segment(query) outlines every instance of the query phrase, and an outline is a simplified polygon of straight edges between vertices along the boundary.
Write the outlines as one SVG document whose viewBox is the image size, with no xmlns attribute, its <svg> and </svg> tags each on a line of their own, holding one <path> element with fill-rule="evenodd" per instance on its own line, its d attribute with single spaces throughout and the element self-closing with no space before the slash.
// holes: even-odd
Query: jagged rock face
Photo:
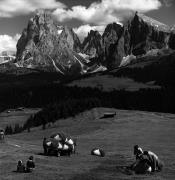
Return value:
<svg viewBox="0 0 175 180">
<path fill-rule="evenodd" d="M 30 19 L 28 25 L 27 29 L 24 29 L 22 35 L 17 44 L 17 60 L 23 60 L 23 61 L 34 55 L 35 53 L 40 51 L 46 54 L 50 54 L 52 52 L 50 52 L 56 42 L 57 38 L 58 40 L 58 35 L 56 26 L 53 21 L 49 12 L 43 11 L 45 12 L 41 12 L 39 11 L 34 17 Z"/>
<path fill-rule="evenodd" d="M 124 40 L 122 36 L 124 31 L 124 29 L 121 25 L 114 23 L 108 25 L 105 30 L 102 39 L 103 37 L 103 54 L 105 63 L 108 68 L 113 68 L 119 65 L 121 61 L 121 57 L 125 56 L 124 47 Z"/>
<path fill-rule="evenodd" d="M 129 25 L 128 28 L 130 35 L 130 52 L 131 52 L 135 55 L 140 55 L 145 54 L 148 50 L 153 49 L 159 49 L 164 48 L 168 46 L 169 31 L 169 27 L 148 17 L 140 14 L 139 15 L 136 13 L 133 19 Z"/>
<path fill-rule="evenodd" d="M 107 26 L 103 35 L 103 55 L 105 63 L 106 64 L 108 68 L 114 68 L 119 66 L 123 58 L 127 56 L 132 54 L 136 56 L 140 56 L 146 54 L 149 50 L 154 49 L 168 48 L 168 43 L 173 49 L 173 44 L 174 38 L 173 33 L 170 39 L 172 40 L 170 41 L 169 42 L 170 31 L 169 27 L 159 22 L 141 14 L 135 14 L 135 15 L 126 25 L 122 26 L 118 24 L 114 23 Z"/>
<path fill-rule="evenodd" d="M 80 51 L 80 42 L 76 34 L 70 29 L 66 27 L 62 30 L 61 34 L 57 33 L 59 29 L 57 24 L 52 17 L 51 13 L 48 11 L 41 10 L 32 18 L 29 21 L 27 29 L 24 29 L 22 35 L 17 44 L 17 57 L 16 61 L 19 66 L 33 68 L 38 68 L 43 69 L 41 68 L 49 69 L 52 71 L 57 71 L 63 74 L 71 73 L 75 70 L 76 73 L 80 73 L 82 66 L 81 62 L 82 58 L 74 51 Z"/>
<path fill-rule="evenodd" d="M 113 24 L 109 24 L 106 28 L 103 35 L 103 40 L 105 55 L 107 57 L 109 56 L 111 52 L 112 46 L 117 45 L 117 43 L 121 36 L 123 32 L 123 27 L 121 25 L 114 23 Z"/>
<path fill-rule="evenodd" d="M 175 49 L 175 25 L 171 30 L 170 38 L 169 39 L 169 43 L 168 43 L 170 48 L 173 49 Z"/>
<path fill-rule="evenodd" d="M 175 33 L 171 33 L 169 41 L 169 46 L 171 49 L 175 49 Z"/>
<path fill-rule="evenodd" d="M 60 27 L 54 19 L 49 11 L 41 10 L 33 17 L 29 20 L 28 27 L 23 31 L 22 35 L 17 44 L 16 64 L 19 66 L 33 68 L 45 69 L 59 72 L 65 75 L 70 74 L 68 75 L 91 72 L 98 64 L 98 69 L 105 66 L 109 69 L 119 67 L 123 59 L 126 60 L 130 56 L 141 56 L 153 49 L 169 48 L 175 49 L 175 34 L 173 29 L 170 35 L 170 28 L 163 24 L 143 15 L 136 13 L 134 17 L 123 26 L 116 23 L 108 24 L 102 36 L 98 31 L 90 31 L 82 44 L 81 43 L 78 37 L 73 30 L 67 27 Z M 90 57 L 90 62 L 82 57 L 81 54 Z"/>
<path fill-rule="evenodd" d="M 89 34 L 88 32 L 88 36 L 84 39 L 82 46 L 83 50 L 82 50 L 84 54 L 90 55 L 88 56 L 91 58 L 98 57 L 102 52 L 103 48 L 102 50 L 102 37 L 98 31 L 95 31 L 91 30 Z"/>
<path fill-rule="evenodd" d="M 81 43 L 78 37 L 74 32 L 74 31 L 66 26 L 64 27 L 63 28 L 63 29 L 59 37 L 59 41 L 60 45 L 66 46 L 65 45 L 70 49 L 78 53 L 81 51 Z"/>
</svg>

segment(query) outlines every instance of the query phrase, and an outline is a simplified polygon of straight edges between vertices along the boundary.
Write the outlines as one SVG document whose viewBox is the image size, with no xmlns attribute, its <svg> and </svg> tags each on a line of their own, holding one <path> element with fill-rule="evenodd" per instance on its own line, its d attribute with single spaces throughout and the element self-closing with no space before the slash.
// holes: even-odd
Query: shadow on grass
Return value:
<svg viewBox="0 0 175 180">
<path fill-rule="evenodd" d="M 138 175 L 136 174 L 129 168 L 128 163 L 130 163 L 124 156 L 120 155 L 116 155 L 109 157 L 107 160 L 103 161 L 100 165 L 95 168 L 90 170 L 90 171 L 80 174 L 78 174 L 69 179 L 70 180 L 110 180 L 118 179 L 116 180 L 131 179 L 139 179 L 137 180 L 144 179 L 149 179 L 153 180 L 157 178 L 157 177 L 161 178 L 161 175 L 159 174 L 146 174 Z"/>
<path fill-rule="evenodd" d="M 106 160 L 97 167 L 87 172 L 82 174 L 78 174 L 71 178 L 69 179 L 72 180 L 106 180 L 106 179 L 110 180 L 118 178 L 117 179 L 117 180 L 124 176 L 132 175 L 132 172 L 129 172 L 127 169 L 127 161 L 124 156 L 120 155 L 115 155 L 110 157 Z"/>
<path fill-rule="evenodd" d="M 60 157 L 56 155 L 58 154 L 56 153 L 51 153 L 48 155 L 47 155 L 43 153 L 36 153 L 36 155 L 38 155 L 48 157 Z M 60 156 L 64 156 L 69 157 L 72 155 L 74 154 L 72 154 L 69 156 L 65 153 L 63 151 L 61 154 L 60 152 Z"/>
<path fill-rule="evenodd" d="M 56 153 L 52 153 L 48 155 L 40 152 L 38 153 L 36 153 L 36 155 L 45 156 L 45 157 L 49 157 L 54 156 L 52 157 L 57 157 Z"/>
</svg>

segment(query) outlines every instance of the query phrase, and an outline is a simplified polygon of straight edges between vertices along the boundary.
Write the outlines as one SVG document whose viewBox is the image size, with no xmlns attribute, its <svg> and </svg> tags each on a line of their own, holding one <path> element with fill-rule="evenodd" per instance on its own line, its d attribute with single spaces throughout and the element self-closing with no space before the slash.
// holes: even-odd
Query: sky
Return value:
<svg viewBox="0 0 175 180">
<path fill-rule="evenodd" d="M 51 10 L 54 16 L 61 25 L 67 25 L 73 28 L 74 30 L 79 36 L 81 40 L 84 38 L 91 29 L 100 31 L 102 34 L 107 24 L 114 22 L 121 22 L 132 14 L 136 11 L 143 13 L 161 22 L 170 26 L 175 25 L 175 0 L 0 0 L 0 52 L 7 50 L 16 50 L 16 44 L 24 28 L 27 27 L 28 20 L 32 17 L 36 9 L 46 8 Z"/>
</svg>

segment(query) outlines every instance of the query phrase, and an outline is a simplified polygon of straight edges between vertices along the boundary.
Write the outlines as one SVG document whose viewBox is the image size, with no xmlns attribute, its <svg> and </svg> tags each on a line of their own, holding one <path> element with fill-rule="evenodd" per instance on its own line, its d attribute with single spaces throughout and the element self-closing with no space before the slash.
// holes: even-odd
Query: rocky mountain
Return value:
<svg viewBox="0 0 175 180">
<path fill-rule="evenodd" d="M 141 14 L 136 13 L 134 17 L 123 26 L 115 23 L 111 24 L 107 26 L 103 35 L 104 51 L 104 57 L 106 65 L 110 68 L 118 67 L 121 63 L 122 59 L 126 57 L 127 56 L 141 56 L 145 54 L 152 49 L 157 49 L 168 48 L 171 43 L 169 42 L 169 38 L 172 39 L 174 34 L 173 32 L 170 38 L 170 28 L 167 26 L 159 22 Z M 172 44 L 170 48 L 174 48 Z M 174 41 L 172 40 L 171 40 L 172 43 Z"/>
<path fill-rule="evenodd" d="M 0 55 L 5 56 L 15 56 L 16 54 L 16 52 L 14 51 L 2 51 L 0 54 Z"/>
<path fill-rule="evenodd" d="M 60 26 L 54 19 L 49 11 L 43 10 L 39 10 L 34 17 L 29 20 L 28 27 L 23 31 L 22 35 L 17 44 L 17 52 L 16 65 L 22 67 L 43 69 L 49 71 L 56 71 L 62 74 L 66 75 L 81 74 L 105 70 L 106 68 L 111 69 L 121 66 L 126 65 L 136 59 L 149 53 L 158 54 L 158 49 L 169 49 L 167 48 L 175 49 L 175 33 L 174 28 L 171 29 L 166 25 L 144 15 L 136 12 L 134 16 L 123 25 L 115 23 L 108 24 L 102 36 L 98 31 L 91 30 L 84 40 L 82 44 L 77 36 L 71 28 Z"/>
<path fill-rule="evenodd" d="M 91 58 L 98 57 L 102 52 L 103 51 L 102 46 L 103 46 L 102 43 L 102 38 L 101 34 L 97 31 L 91 30 L 88 34 L 86 38 L 84 40 L 82 44 L 82 53 L 86 54 Z"/>
<path fill-rule="evenodd" d="M 13 62 L 15 59 L 15 51 L 2 51 L 0 54 L 0 64 L 8 63 L 9 62 Z"/>
<path fill-rule="evenodd" d="M 144 54 L 151 49 L 157 49 L 166 48 L 168 47 L 168 43 L 170 31 L 170 28 L 164 24 L 161 23 L 142 14 L 138 14 L 136 13 L 133 19 L 129 24 L 128 26 L 128 30 L 130 35 L 130 52 L 134 54 L 135 55 L 140 55 Z"/>
<path fill-rule="evenodd" d="M 23 31 L 22 35 L 17 44 L 16 65 L 20 67 L 24 67 L 31 68 L 41 69 L 49 71 L 56 71 L 62 74 L 67 75 L 75 74 L 84 73 L 88 67 L 86 64 L 86 60 L 77 53 L 81 51 L 81 46 L 80 41 L 76 34 L 73 31 L 73 30 L 67 27 L 60 28 L 57 23 L 54 19 L 49 11 L 43 10 L 39 10 L 34 17 L 29 20 L 28 27 Z"/>
<path fill-rule="evenodd" d="M 69 28 L 66 26 L 65 25 L 62 29 L 62 31 L 59 37 L 59 44 L 64 46 L 68 46 L 66 47 L 78 53 L 81 52 L 81 43 L 78 37 L 73 30 Z"/>
<path fill-rule="evenodd" d="M 124 36 L 123 38 L 124 29 L 122 25 L 115 23 L 114 23 L 107 25 L 107 26 L 105 30 L 102 39 L 103 37 L 103 61 L 104 61 L 106 66 L 110 69 L 110 68 L 117 67 L 120 65 L 121 59 L 125 56 L 124 47 Z"/>
<path fill-rule="evenodd" d="M 112 69 L 121 66 L 121 64 L 128 64 L 127 60 L 131 61 L 131 60 L 146 54 L 152 50 L 172 48 L 175 49 L 175 33 L 173 27 L 171 31 L 168 26 L 153 19 L 142 14 L 136 12 L 134 16 L 131 18 L 123 25 L 115 23 L 108 24 L 102 36 L 100 36 L 98 32 L 91 31 L 85 39 L 83 45 L 84 53 L 92 56 L 98 58 L 98 61 L 105 65 L 108 69 Z"/>
<path fill-rule="evenodd" d="M 171 33 L 169 39 L 169 46 L 171 49 L 175 49 L 175 24 L 171 29 Z"/>
</svg>

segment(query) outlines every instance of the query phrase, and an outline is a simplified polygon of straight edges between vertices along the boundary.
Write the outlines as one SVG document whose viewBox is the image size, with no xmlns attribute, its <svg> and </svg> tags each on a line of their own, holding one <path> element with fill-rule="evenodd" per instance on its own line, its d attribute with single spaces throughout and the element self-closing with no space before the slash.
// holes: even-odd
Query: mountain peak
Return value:
<svg viewBox="0 0 175 180">
<path fill-rule="evenodd" d="M 156 20 L 141 13 L 136 12 L 133 18 L 133 21 L 137 21 L 146 23 L 155 28 L 159 29 L 161 31 L 166 32 L 170 32 L 170 27 L 167 25 Z"/>
<path fill-rule="evenodd" d="M 112 23 L 107 25 L 105 29 L 104 34 L 110 32 L 112 30 L 116 31 L 117 32 L 121 30 L 122 26 L 122 25 L 115 22 Z"/>
<path fill-rule="evenodd" d="M 81 43 L 78 37 L 73 30 L 73 29 L 66 26 L 64 26 L 60 35 L 59 38 L 60 43 L 65 44 L 63 45 L 67 45 L 67 47 L 76 52 L 80 52 L 81 48 Z"/>
<path fill-rule="evenodd" d="M 41 9 L 37 9 L 35 12 L 34 16 L 31 18 L 30 18 L 29 22 L 34 23 L 35 22 L 39 24 L 37 25 L 41 24 L 53 22 L 54 20 L 52 16 L 52 14 L 50 10 Z"/>
<path fill-rule="evenodd" d="M 77 72 L 86 72 L 84 68 L 95 62 L 102 64 L 110 68 L 114 68 L 119 66 L 123 58 L 129 56 L 127 55 L 141 56 L 153 49 L 170 48 L 174 49 L 175 36 L 173 32 L 170 34 L 170 28 L 164 24 L 159 22 L 140 13 L 136 12 L 132 19 L 128 20 L 125 26 L 115 22 L 107 25 L 102 36 L 97 30 L 91 30 L 84 40 L 82 44 L 73 29 L 66 26 L 60 26 L 53 17 L 51 11 L 40 9 L 36 13 L 29 21 L 28 26 L 23 32 L 22 35 L 17 44 L 17 56 L 16 61 L 26 67 L 46 67 L 51 66 L 58 71 L 63 72 L 67 72 L 75 68 Z M 88 63 L 85 59 L 79 56 L 80 54 L 89 58 L 92 63 Z"/>
<path fill-rule="evenodd" d="M 80 51 L 80 42 L 77 36 L 73 31 L 73 30 L 67 27 L 60 27 L 55 21 L 50 11 L 44 10 L 39 10 L 29 21 L 27 28 L 23 32 L 17 44 L 17 56 L 16 61 L 19 66 L 24 67 L 44 69 L 48 71 L 50 70 L 59 72 L 63 74 L 69 73 L 73 73 L 74 69 L 76 69 L 76 73 L 80 73 L 81 69 L 80 61 L 84 58 L 80 58 L 76 52 Z"/>
<path fill-rule="evenodd" d="M 88 35 L 84 40 L 82 45 L 83 49 L 83 53 L 84 53 L 90 56 L 90 58 L 92 58 L 96 57 L 101 53 L 102 49 L 102 38 L 101 34 L 97 31 L 91 30 L 88 34 Z"/>
<path fill-rule="evenodd" d="M 99 32 L 100 31 L 94 30 L 90 30 L 90 33 L 89 31 L 88 36 L 99 36 L 100 35 L 101 36 Z"/>
</svg>

